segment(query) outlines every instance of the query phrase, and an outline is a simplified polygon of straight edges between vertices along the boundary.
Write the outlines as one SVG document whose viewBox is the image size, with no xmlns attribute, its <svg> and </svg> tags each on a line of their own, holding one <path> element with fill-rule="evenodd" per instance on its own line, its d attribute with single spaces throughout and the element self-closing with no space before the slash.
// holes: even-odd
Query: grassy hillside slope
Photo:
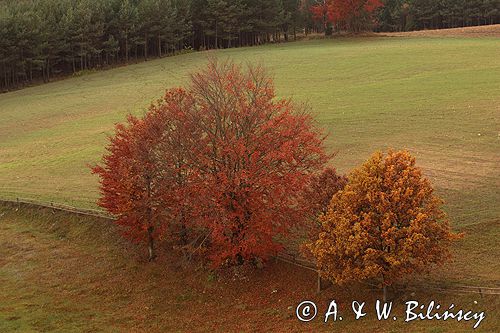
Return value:
<svg viewBox="0 0 500 333">
<path fill-rule="evenodd" d="M 460 309 L 486 312 L 486 318 L 475 332 L 498 332 L 500 328 L 498 313 L 500 298 L 494 295 L 465 294 L 451 291 L 440 292 L 428 287 L 437 282 L 441 285 L 453 282 L 483 286 L 499 286 L 492 279 L 498 281 L 500 248 L 498 242 L 498 229 L 491 225 L 482 226 L 481 233 L 474 232 L 457 244 L 455 254 L 457 261 L 422 278 L 421 282 L 414 281 L 390 295 L 394 305 L 393 315 L 399 320 L 376 321 L 374 301 L 381 296 L 380 290 L 371 290 L 362 285 L 329 288 L 318 295 L 315 291 L 316 276 L 314 272 L 279 262 L 270 262 L 263 270 L 226 270 L 215 274 L 200 266 L 199 262 L 186 262 L 170 247 L 163 247 L 156 262 L 145 262 L 146 255 L 136 247 L 120 240 L 113 227 L 102 221 L 56 213 L 22 208 L 16 212 L 12 207 L 0 205 L 0 332 L 149 332 L 345 332 L 378 333 L 412 332 L 417 333 L 448 333 L 471 332 L 475 321 L 416 321 L 405 323 L 404 302 L 415 299 L 427 305 L 432 299 L 447 309 L 452 302 Z M 296 306 L 305 299 L 315 301 L 319 311 L 318 317 L 311 323 L 299 323 L 294 314 Z M 337 300 L 342 321 L 323 323 L 327 305 L 333 299 Z M 356 322 L 350 307 L 352 300 L 365 301 L 367 316 Z M 485 261 L 484 252 L 478 243 L 488 247 L 491 257 Z"/>
<path fill-rule="evenodd" d="M 500 213 L 500 93 L 500 44 L 499 38 L 409 38 L 394 37 L 321 40 L 219 51 L 218 56 L 229 57 L 238 62 L 262 62 L 274 76 L 278 95 L 309 102 L 319 122 L 331 132 L 328 142 L 328 148 L 339 153 L 332 164 L 345 172 L 365 160 L 373 150 L 389 147 L 410 149 L 448 203 L 447 208 L 456 224 L 465 225 L 498 220 Z M 98 195 L 96 177 L 90 174 L 87 165 L 98 161 L 115 122 L 123 121 L 127 113 L 141 114 L 166 88 L 185 83 L 188 73 L 204 65 L 207 53 L 196 53 L 162 59 L 74 78 L 0 95 L 0 196 L 50 200 L 92 208 Z"/>
</svg>

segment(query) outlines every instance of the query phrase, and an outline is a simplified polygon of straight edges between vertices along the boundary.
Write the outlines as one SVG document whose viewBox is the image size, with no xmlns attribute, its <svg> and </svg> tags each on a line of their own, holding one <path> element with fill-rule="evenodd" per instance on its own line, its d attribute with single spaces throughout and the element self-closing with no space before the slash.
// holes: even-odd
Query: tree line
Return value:
<svg viewBox="0 0 500 333">
<path fill-rule="evenodd" d="M 311 4 L 310 9 L 314 20 L 321 23 L 321 27 L 326 34 L 343 31 L 352 31 L 356 32 L 369 30 L 382 31 L 406 31 L 428 29 L 436 29 L 474 26 L 500 23 L 500 0 L 317 0 Z"/>
<path fill-rule="evenodd" d="M 299 30 L 313 30 L 315 25 L 306 9 L 302 8 L 301 0 L 27 0 L 23 1 L 0 1 L 0 91 L 18 88 L 35 80 L 47 82 L 54 76 L 75 73 L 91 69 L 97 69 L 111 65 L 194 50 L 257 45 L 272 41 L 287 40 Z"/>
<path fill-rule="evenodd" d="M 196 50 L 249 46 L 295 39 L 298 35 L 313 32 L 330 33 L 343 30 L 356 31 L 366 30 L 393 31 L 452 27 L 500 23 L 500 0 L 321 0 L 21 0 L 0 0 L 0 92 L 22 87 L 36 81 L 49 81 L 55 76 L 81 73 L 87 70 Z"/>
<path fill-rule="evenodd" d="M 428 29 L 434 29 L 451 28 L 495 24 L 500 23 L 500 0 L 385 0 L 383 7 L 379 9 L 377 17 L 377 25 L 376 29 L 380 31 L 404 31 Z"/>
</svg>

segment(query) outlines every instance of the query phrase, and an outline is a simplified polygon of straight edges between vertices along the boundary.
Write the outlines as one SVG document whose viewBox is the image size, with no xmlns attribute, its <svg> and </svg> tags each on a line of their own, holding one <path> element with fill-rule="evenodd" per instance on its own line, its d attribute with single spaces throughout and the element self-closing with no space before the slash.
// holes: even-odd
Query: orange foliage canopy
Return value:
<svg viewBox="0 0 500 333">
<path fill-rule="evenodd" d="M 340 284 L 369 279 L 376 279 L 383 285 L 390 285 L 407 274 L 428 269 L 430 264 L 440 264 L 449 257 L 449 244 L 460 235 L 451 233 L 449 224 L 441 208 L 442 201 L 434 195 L 432 186 L 415 164 L 415 159 L 406 151 L 389 151 L 385 158 L 381 152 L 375 153 L 366 163 L 350 174 L 348 184 L 332 198 L 328 211 L 321 219 L 322 226 L 319 238 L 308 246 L 315 257 L 324 277 Z"/>
</svg>

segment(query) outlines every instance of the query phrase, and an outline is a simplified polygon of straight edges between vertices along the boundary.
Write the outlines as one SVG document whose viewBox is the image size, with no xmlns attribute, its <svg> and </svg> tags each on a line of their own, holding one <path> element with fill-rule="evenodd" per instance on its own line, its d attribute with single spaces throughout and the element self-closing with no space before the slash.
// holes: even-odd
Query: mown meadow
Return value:
<svg viewBox="0 0 500 333">
<path fill-rule="evenodd" d="M 454 248 L 455 262 L 432 273 L 431 281 L 498 287 L 499 276 L 500 168 L 500 43 L 499 38 L 437 37 L 360 37 L 316 40 L 180 55 L 98 72 L 84 73 L 79 76 L 0 95 L 0 198 L 13 199 L 17 197 L 48 202 L 52 201 L 84 208 L 96 208 L 98 178 L 90 173 L 89 166 L 99 162 L 114 124 L 123 121 L 129 112 L 140 116 L 167 88 L 187 83 L 189 73 L 203 66 L 210 54 L 240 62 L 262 63 L 273 75 L 279 96 L 292 98 L 298 103 L 308 103 L 316 119 L 330 134 L 327 141 L 328 150 L 337 153 L 331 164 L 344 174 L 366 160 L 375 149 L 409 149 L 446 203 L 445 208 L 455 230 L 467 232 Z M 291 273 L 296 268 L 272 264 L 248 286 L 241 282 L 230 284 L 230 288 L 244 291 L 242 295 L 227 294 L 228 286 L 214 283 L 206 271 L 183 267 L 168 253 L 143 271 L 145 264 L 134 251 L 101 225 L 86 224 L 73 217 L 36 214 L 29 211 L 17 215 L 10 207 L 0 210 L 0 281 L 4 287 L 0 293 L 0 306 L 7 314 L 0 319 L 5 330 L 84 331 L 89 328 L 109 327 L 108 331 L 157 331 L 190 329 L 190 318 L 180 316 L 184 310 L 196 307 L 200 330 L 223 331 L 229 329 L 246 331 L 287 327 L 301 329 L 290 315 L 290 306 L 313 293 L 315 278 L 304 273 Z M 401 323 L 390 327 L 370 320 L 361 326 L 351 320 L 342 325 L 364 331 L 396 332 L 407 328 Z M 427 323 L 414 329 L 420 332 L 468 331 L 470 326 Z M 324 300 L 338 295 L 345 302 L 357 294 L 335 288 L 320 297 Z M 443 301 L 458 301 L 467 305 L 477 299 L 476 295 L 456 296 L 442 295 Z M 491 314 L 498 308 L 497 296 L 487 296 L 481 302 Z M 218 312 L 235 311 L 240 317 L 218 317 Z M 257 304 L 253 298 L 263 285 L 271 296 L 260 294 Z M 484 326 L 485 332 L 498 326 L 498 320 L 492 320 Z M 289 285 L 300 286 L 300 291 L 280 293 Z M 129 276 L 137 276 L 136 291 L 130 288 Z M 225 298 L 219 304 L 204 292 Z M 141 278 L 155 283 L 141 288 Z M 161 293 L 175 295 L 166 301 Z M 125 310 L 121 313 L 114 308 L 117 303 Z M 232 305 L 232 296 L 242 298 Z M 298 281 L 285 280 L 295 274 Z M 46 278 L 36 283 L 41 273 Z M 425 299 L 431 295 L 416 293 Z"/>
<path fill-rule="evenodd" d="M 310 105 L 315 117 L 329 133 L 328 148 L 338 154 L 332 164 L 342 172 L 346 172 L 366 159 L 373 150 L 389 147 L 409 149 L 447 201 L 447 208 L 457 225 L 468 225 L 496 219 L 500 211 L 498 204 L 500 125 L 500 59 L 496 56 L 500 50 L 500 44 L 496 38 L 397 38 L 393 37 L 320 40 L 219 51 L 218 56 L 231 58 L 237 62 L 260 62 L 273 74 L 278 94 Z M 81 76 L 0 95 L 0 196 L 10 198 L 16 197 L 66 203 L 83 207 L 95 207 L 95 200 L 98 196 L 96 177 L 90 174 L 88 165 L 96 163 L 104 151 L 107 135 L 113 134 L 113 124 L 124 120 L 127 113 L 140 114 L 169 87 L 184 84 L 190 72 L 206 63 L 208 54 L 201 52 L 156 60 Z"/>
</svg>

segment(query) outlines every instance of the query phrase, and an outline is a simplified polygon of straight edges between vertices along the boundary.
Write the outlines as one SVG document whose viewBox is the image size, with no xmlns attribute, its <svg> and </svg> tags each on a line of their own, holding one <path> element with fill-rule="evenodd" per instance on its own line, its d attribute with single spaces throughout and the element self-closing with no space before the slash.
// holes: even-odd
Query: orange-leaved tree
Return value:
<svg viewBox="0 0 500 333">
<path fill-rule="evenodd" d="M 412 273 L 425 271 L 432 264 L 441 264 L 449 258 L 449 249 L 451 242 L 461 236 L 452 233 L 444 212 L 441 210 L 442 200 L 435 195 L 429 180 L 424 177 L 420 168 L 415 165 L 415 159 L 406 151 L 389 151 L 386 156 L 379 152 L 375 153 L 368 161 L 349 175 L 348 184 L 332 198 L 328 211 L 321 219 L 322 228 L 317 240 L 309 245 L 323 277 L 340 284 L 353 281 L 376 280 L 384 289 L 384 300 L 386 296 L 386 286 L 391 285 L 399 279 Z"/>
</svg>

